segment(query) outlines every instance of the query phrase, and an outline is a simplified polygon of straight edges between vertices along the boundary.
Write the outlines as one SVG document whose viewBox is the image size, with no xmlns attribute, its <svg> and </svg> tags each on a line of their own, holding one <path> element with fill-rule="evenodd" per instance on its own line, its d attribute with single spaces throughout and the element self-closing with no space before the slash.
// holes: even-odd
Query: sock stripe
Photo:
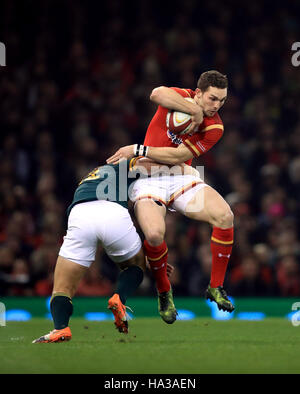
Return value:
<svg viewBox="0 0 300 394">
<path fill-rule="evenodd" d="M 222 241 L 218 239 L 216 239 L 216 238 L 212 236 L 211 239 L 213 242 L 220 244 L 227 245 L 231 245 L 233 244 L 233 240 L 229 241 Z"/>
<path fill-rule="evenodd" d="M 155 258 L 151 258 L 148 256 L 147 255 L 147 259 L 153 262 L 156 261 L 160 260 L 161 258 L 165 256 L 168 252 L 168 247 L 159 257 Z"/>
<path fill-rule="evenodd" d="M 234 229 L 233 227 L 225 229 L 214 227 L 211 237 L 211 242 L 212 262 L 210 282 L 211 287 L 214 288 L 219 286 L 223 286 L 224 281 L 234 241 Z"/>
</svg>

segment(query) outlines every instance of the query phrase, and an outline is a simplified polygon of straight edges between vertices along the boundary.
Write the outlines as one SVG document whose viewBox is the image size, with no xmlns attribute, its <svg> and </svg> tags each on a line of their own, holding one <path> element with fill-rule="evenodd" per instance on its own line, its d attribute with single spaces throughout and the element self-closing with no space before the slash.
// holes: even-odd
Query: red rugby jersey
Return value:
<svg viewBox="0 0 300 394">
<path fill-rule="evenodd" d="M 198 157 L 208 151 L 222 137 L 224 129 L 222 120 L 217 112 L 213 117 L 204 117 L 203 121 L 200 125 L 198 131 L 192 135 L 187 134 L 183 135 L 176 135 L 169 131 L 166 124 L 166 118 L 168 111 L 168 109 L 159 105 L 157 110 L 149 125 L 145 136 L 144 143 L 145 146 L 160 147 L 175 147 L 182 143 L 191 151 L 194 157 Z M 195 93 L 194 90 L 171 87 L 177 92 L 184 97 L 194 97 Z M 191 159 L 186 162 L 186 164 L 191 165 L 192 159 Z"/>
</svg>

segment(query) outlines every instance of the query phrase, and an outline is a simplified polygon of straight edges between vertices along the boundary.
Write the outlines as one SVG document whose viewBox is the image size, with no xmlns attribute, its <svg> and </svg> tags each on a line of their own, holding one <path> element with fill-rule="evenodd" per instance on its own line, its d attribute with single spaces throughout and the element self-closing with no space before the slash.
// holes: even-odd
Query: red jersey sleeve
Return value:
<svg viewBox="0 0 300 394">
<path fill-rule="evenodd" d="M 210 118 L 205 118 L 200 126 L 200 130 L 191 136 L 187 136 L 187 138 L 183 140 L 183 144 L 191 151 L 194 157 L 199 157 L 200 155 L 205 153 L 217 143 L 222 136 L 224 131 L 224 127 L 222 121 L 217 113 L 214 117 Z"/>
<path fill-rule="evenodd" d="M 185 97 L 189 97 L 194 98 L 195 94 L 195 92 L 193 90 L 189 89 L 180 88 L 176 87 L 171 87 L 172 90 L 174 90 L 182 96 Z"/>
</svg>

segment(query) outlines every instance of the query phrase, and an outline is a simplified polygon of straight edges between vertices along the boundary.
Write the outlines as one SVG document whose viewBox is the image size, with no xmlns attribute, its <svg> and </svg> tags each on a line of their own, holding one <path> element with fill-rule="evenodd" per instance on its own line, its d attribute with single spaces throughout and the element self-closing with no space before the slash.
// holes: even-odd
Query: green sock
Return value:
<svg viewBox="0 0 300 394">
<path fill-rule="evenodd" d="M 57 329 L 62 329 L 69 326 L 69 320 L 73 312 L 73 306 L 71 298 L 66 295 L 62 293 L 58 293 L 53 296 L 52 297 L 50 303 L 50 308 L 52 316 L 54 323 L 54 328 Z"/>
<path fill-rule="evenodd" d="M 141 283 L 143 279 L 144 274 L 142 269 L 140 267 L 136 266 L 130 266 L 122 271 L 119 275 L 117 287 L 116 292 L 119 296 L 122 303 L 125 304 L 127 298 L 135 292 Z"/>
</svg>

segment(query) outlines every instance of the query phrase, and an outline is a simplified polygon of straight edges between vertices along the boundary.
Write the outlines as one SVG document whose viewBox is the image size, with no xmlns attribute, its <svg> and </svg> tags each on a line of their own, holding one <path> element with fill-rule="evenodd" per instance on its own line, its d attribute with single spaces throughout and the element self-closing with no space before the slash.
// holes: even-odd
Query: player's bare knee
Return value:
<svg viewBox="0 0 300 394">
<path fill-rule="evenodd" d="M 221 228 L 229 228 L 233 226 L 234 219 L 234 215 L 229 206 L 227 207 L 221 211 L 219 213 L 214 219 L 215 224 L 214 222 L 213 224 Z"/>
<path fill-rule="evenodd" d="M 158 246 L 164 241 L 164 237 L 165 233 L 162 229 L 158 229 L 154 228 L 152 229 L 150 229 L 145 236 L 148 242 L 151 246 Z"/>
</svg>

